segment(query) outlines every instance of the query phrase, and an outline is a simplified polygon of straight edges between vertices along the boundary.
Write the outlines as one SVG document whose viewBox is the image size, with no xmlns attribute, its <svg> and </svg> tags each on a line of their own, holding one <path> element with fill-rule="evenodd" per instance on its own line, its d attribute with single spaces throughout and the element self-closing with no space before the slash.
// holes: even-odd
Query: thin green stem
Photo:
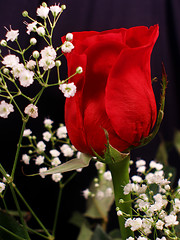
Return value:
<svg viewBox="0 0 180 240">
<path fill-rule="evenodd" d="M 53 226 L 52 234 L 55 238 L 55 232 L 56 230 L 58 217 L 59 213 L 60 205 L 61 201 L 62 193 L 64 187 L 60 181 L 59 188 L 59 192 L 57 202 L 55 214 Z"/>
<path fill-rule="evenodd" d="M 110 163 L 108 165 L 112 175 L 113 184 L 114 188 L 115 199 L 116 207 L 118 207 L 120 211 L 124 212 L 124 213 L 129 215 L 130 218 L 132 215 L 131 198 L 130 194 L 126 195 L 124 195 L 123 190 L 123 186 L 125 186 L 128 182 L 129 184 L 129 164 L 130 158 L 129 154 L 126 158 L 118 162 Z M 129 229 L 131 228 L 125 228 L 125 220 L 123 216 L 119 216 L 118 218 L 120 229 L 121 235 L 121 239 L 124 240 L 131 236 L 133 237 L 133 232 Z M 118 200 L 122 199 L 125 202 L 123 203 L 122 203 Z"/>
<path fill-rule="evenodd" d="M 11 190 L 14 201 L 19 215 L 21 222 L 23 226 L 24 231 L 26 236 L 26 240 L 31 240 L 29 236 L 25 222 L 23 217 L 22 212 L 19 205 L 16 195 L 15 190 L 14 192 L 14 187 L 13 183 L 10 183 L 9 185 Z"/>
<path fill-rule="evenodd" d="M 39 224 L 44 231 L 49 238 L 51 236 L 47 229 L 45 227 L 39 219 L 35 213 L 24 198 L 20 192 L 17 188 L 16 185 L 14 188 L 17 193 L 26 206 L 29 210 L 33 216 Z"/>
<path fill-rule="evenodd" d="M 27 240 L 15 234 L 2 226 L 0 226 L 0 229 L 6 232 L 12 236 L 16 239 L 23 240 Z"/>
<path fill-rule="evenodd" d="M 17 149 L 14 162 L 11 174 L 12 179 L 14 179 L 14 176 L 16 168 L 19 155 L 22 141 L 23 136 L 23 132 L 24 132 L 27 121 L 28 120 L 23 120 L 23 124 L 22 126 L 20 135 L 19 140 L 17 147 Z"/>
</svg>

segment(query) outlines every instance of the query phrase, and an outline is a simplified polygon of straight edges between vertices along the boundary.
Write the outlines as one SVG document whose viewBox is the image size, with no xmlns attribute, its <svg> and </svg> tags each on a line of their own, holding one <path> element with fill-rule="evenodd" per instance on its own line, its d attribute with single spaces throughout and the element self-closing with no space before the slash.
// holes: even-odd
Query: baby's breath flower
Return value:
<svg viewBox="0 0 180 240">
<path fill-rule="evenodd" d="M 53 121 L 50 119 L 45 119 L 43 123 L 44 123 L 45 127 L 50 128 L 52 128 Z"/>
<path fill-rule="evenodd" d="M 32 56 L 36 59 L 39 58 L 39 54 L 40 55 L 38 51 L 36 50 L 35 50 L 32 55 L 34 55 Z"/>
<path fill-rule="evenodd" d="M 72 41 L 73 39 L 73 34 L 71 33 L 67 33 L 66 36 L 66 40 L 68 41 Z"/>
<path fill-rule="evenodd" d="M 30 41 L 31 46 L 32 45 L 36 45 L 37 41 L 37 39 L 35 38 L 31 38 Z"/>
<path fill-rule="evenodd" d="M 40 59 L 39 64 L 40 67 L 43 67 L 44 72 L 45 71 L 49 69 L 52 69 L 55 65 L 55 61 L 50 57 L 47 57 Z"/>
<path fill-rule="evenodd" d="M 58 157 L 54 157 L 51 162 L 52 167 L 53 166 L 57 166 L 61 164 L 61 162 L 59 158 Z"/>
<path fill-rule="evenodd" d="M 5 56 L 2 62 L 2 65 L 3 63 L 6 67 L 10 67 L 11 68 L 15 66 L 19 63 L 19 59 L 16 55 L 10 54 L 6 56 Z"/>
<path fill-rule="evenodd" d="M 145 160 L 141 159 L 140 159 L 136 161 L 136 167 L 139 168 L 141 166 L 145 166 L 146 164 Z"/>
<path fill-rule="evenodd" d="M 30 104 L 25 108 L 24 112 L 29 115 L 29 116 L 33 118 L 37 118 L 38 116 L 38 110 L 37 106 L 33 105 L 34 104 Z"/>
<path fill-rule="evenodd" d="M 44 168 L 40 168 L 39 170 L 39 174 L 42 178 L 46 178 L 44 177 L 47 175 L 43 174 L 47 171 L 47 167 L 42 167 Z"/>
<path fill-rule="evenodd" d="M 81 68 L 80 66 L 76 68 L 76 73 L 81 74 L 83 71 L 82 66 Z"/>
<path fill-rule="evenodd" d="M 12 112 L 14 112 L 14 109 L 12 104 L 10 104 L 6 103 L 4 100 L 0 102 L 0 117 L 4 118 L 8 118 L 8 115 Z"/>
<path fill-rule="evenodd" d="M 51 57 L 54 61 L 55 59 L 57 54 L 55 50 L 52 46 L 47 46 L 49 47 L 45 47 L 42 51 L 41 49 L 41 53 L 40 51 L 42 58 Z"/>
<path fill-rule="evenodd" d="M 107 181 L 112 181 L 112 176 L 110 171 L 109 170 L 107 171 L 103 174 L 104 179 Z"/>
<path fill-rule="evenodd" d="M 71 83 L 66 83 L 68 84 L 65 83 L 60 85 L 59 88 L 63 93 L 65 97 L 70 98 L 68 97 L 73 97 L 75 95 L 76 91 L 76 87 L 73 82 Z"/>
<path fill-rule="evenodd" d="M 7 31 L 6 35 L 4 36 L 6 36 L 6 40 L 9 41 L 9 40 L 13 42 L 14 41 L 16 40 L 19 34 L 19 30 L 15 30 L 9 29 L 11 30 Z"/>
<path fill-rule="evenodd" d="M 53 150 L 50 150 L 50 153 L 52 157 L 57 157 L 61 154 L 60 153 L 58 150 L 54 149 L 51 149 Z"/>
<path fill-rule="evenodd" d="M 66 138 L 67 138 L 67 131 L 66 126 L 60 126 L 57 130 L 56 134 L 59 139 Z"/>
<path fill-rule="evenodd" d="M 40 156 L 42 155 L 38 156 L 35 160 L 35 164 L 37 165 L 40 165 L 44 163 L 44 156 Z"/>
<path fill-rule="evenodd" d="M 72 157 L 74 154 L 74 152 L 72 148 L 67 144 L 63 144 L 60 148 L 60 149 L 66 158 L 67 157 Z"/>
<path fill-rule="evenodd" d="M 38 16 L 42 18 L 47 18 L 49 13 L 49 8 L 46 6 L 39 6 L 41 7 L 37 8 L 37 12 L 36 10 L 37 16 Z"/>
<path fill-rule="evenodd" d="M 59 4 L 57 5 L 50 6 L 50 10 L 52 13 L 55 18 L 62 10 L 60 6 L 59 8 Z"/>
<path fill-rule="evenodd" d="M 2 193 L 5 189 L 5 184 L 2 182 L 0 182 L 0 193 Z"/>
<path fill-rule="evenodd" d="M 46 148 L 46 146 L 44 142 L 43 141 L 39 141 L 37 144 L 37 152 L 40 153 L 44 152 Z"/>
<path fill-rule="evenodd" d="M 62 52 L 66 53 L 70 53 L 74 48 L 74 46 L 71 42 L 67 41 L 65 41 L 61 47 Z"/>
<path fill-rule="evenodd" d="M 33 60 L 29 60 L 26 64 L 26 67 L 31 70 L 33 70 L 35 68 L 36 64 L 37 63 Z"/>
<path fill-rule="evenodd" d="M 56 67 L 60 67 L 61 66 L 61 62 L 62 61 L 59 60 L 55 61 L 55 65 Z"/>
<path fill-rule="evenodd" d="M 34 72 L 31 71 L 27 69 L 24 69 L 24 70 L 20 72 L 19 77 L 19 81 L 21 86 L 26 87 L 30 86 L 34 81 L 33 76 L 34 78 Z"/>
<path fill-rule="evenodd" d="M 98 190 L 96 194 L 96 198 L 99 200 L 102 200 L 105 196 L 104 192 L 100 190 Z"/>
<path fill-rule="evenodd" d="M 97 170 L 101 169 L 104 165 L 104 163 L 98 161 L 98 162 L 95 163 L 95 166 Z"/>
<path fill-rule="evenodd" d="M 14 77 L 15 78 L 19 78 L 21 73 L 24 71 L 26 71 L 26 70 L 23 64 L 21 63 L 22 64 L 18 64 L 14 66 L 13 65 L 11 72 Z"/>
<path fill-rule="evenodd" d="M 32 132 L 30 129 L 25 129 L 23 133 L 23 136 L 26 137 L 30 136 Z"/>
<path fill-rule="evenodd" d="M 39 36 L 44 36 L 45 35 L 45 31 L 44 27 L 39 27 L 36 29 L 36 33 L 37 32 Z"/>
<path fill-rule="evenodd" d="M 8 46 L 7 45 L 7 41 L 3 39 L 2 41 L 1 39 L 0 45 L 4 47 Z"/>
<path fill-rule="evenodd" d="M 85 199 L 89 199 L 88 198 L 91 194 L 92 193 L 88 190 L 90 189 L 86 189 L 82 191 L 83 196 Z"/>
<path fill-rule="evenodd" d="M 156 223 L 156 228 L 159 230 L 163 230 L 164 222 L 162 220 L 158 220 Z"/>
<path fill-rule="evenodd" d="M 29 36 L 32 31 L 35 32 L 37 28 L 37 26 L 36 28 L 37 22 L 31 22 L 33 23 L 28 23 L 30 24 L 26 23 L 27 25 L 27 33 Z"/>
<path fill-rule="evenodd" d="M 175 215 L 169 214 L 171 215 L 169 215 L 164 218 L 165 222 L 165 225 L 166 227 L 178 225 L 179 223 L 177 220 L 177 216 Z"/>
<path fill-rule="evenodd" d="M 52 179 L 54 182 L 58 182 L 61 181 L 61 180 L 63 176 L 61 173 L 54 173 L 56 174 L 52 174 Z"/>
<path fill-rule="evenodd" d="M 132 176 L 132 181 L 135 182 L 139 183 L 142 182 L 142 178 L 139 176 L 136 175 Z"/>
<path fill-rule="evenodd" d="M 23 17 L 27 17 L 28 16 L 28 12 L 27 11 L 23 11 L 22 14 Z"/>
<path fill-rule="evenodd" d="M 118 210 L 117 212 L 117 216 L 122 216 L 123 214 L 121 210 Z"/>
<path fill-rule="evenodd" d="M 30 156 L 26 154 L 23 154 L 22 157 L 22 161 L 26 164 L 28 165 L 30 162 Z"/>
<path fill-rule="evenodd" d="M 48 142 L 51 138 L 52 135 L 51 134 L 49 131 L 47 131 L 43 133 L 43 140 L 47 141 Z"/>
</svg>

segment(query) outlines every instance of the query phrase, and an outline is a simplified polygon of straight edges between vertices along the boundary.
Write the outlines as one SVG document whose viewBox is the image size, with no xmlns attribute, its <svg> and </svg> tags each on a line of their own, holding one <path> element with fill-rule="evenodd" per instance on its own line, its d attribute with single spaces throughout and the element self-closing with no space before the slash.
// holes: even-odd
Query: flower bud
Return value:
<svg viewBox="0 0 180 240">
<path fill-rule="evenodd" d="M 72 41 L 73 37 L 73 34 L 71 33 L 67 33 L 66 36 L 66 40 L 68 41 Z"/>
<path fill-rule="evenodd" d="M 23 17 L 27 17 L 28 16 L 28 12 L 27 11 L 23 11 L 22 14 Z"/>
<path fill-rule="evenodd" d="M 9 69 L 8 68 L 4 68 L 3 71 L 4 74 L 8 75 L 9 73 Z"/>
<path fill-rule="evenodd" d="M 83 71 L 82 66 L 81 68 L 80 66 L 76 68 L 76 73 L 81 74 Z"/>
<path fill-rule="evenodd" d="M 40 55 L 38 51 L 36 50 L 35 50 L 32 55 L 34 55 L 32 56 L 36 59 L 39 58 L 39 54 Z"/>
<path fill-rule="evenodd" d="M 8 46 L 7 45 L 7 41 L 3 39 L 2 41 L 1 39 L 0 45 L 4 47 Z"/>
<path fill-rule="evenodd" d="M 35 45 L 37 42 L 36 38 L 31 38 L 30 40 L 30 44 L 33 45 Z"/>
<path fill-rule="evenodd" d="M 60 67 L 61 65 L 61 61 L 59 60 L 58 59 L 55 63 L 56 67 Z"/>
<path fill-rule="evenodd" d="M 44 1 L 42 4 L 43 7 L 47 7 L 47 5 Z"/>
<path fill-rule="evenodd" d="M 61 5 L 61 9 L 64 10 L 66 9 L 66 5 Z"/>
<path fill-rule="evenodd" d="M 32 154 L 33 152 L 34 151 L 30 150 L 29 149 L 28 154 Z"/>
</svg>

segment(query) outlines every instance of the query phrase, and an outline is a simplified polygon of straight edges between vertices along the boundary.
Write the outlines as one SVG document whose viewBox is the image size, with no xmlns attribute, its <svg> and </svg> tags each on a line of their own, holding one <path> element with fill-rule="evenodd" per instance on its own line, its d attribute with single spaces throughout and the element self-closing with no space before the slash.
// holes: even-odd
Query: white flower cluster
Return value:
<svg viewBox="0 0 180 240">
<path fill-rule="evenodd" d="M 36 140 L 36 136 L 32 136 L 32 131 L 29 129 L 25 129 L 23 135 L 25 137 L 29 140 L 29 145 L 26 144 L 26 148 L 28 146 L 32 149 L 28 151 L 28 154 L 23 154 L 21 160 L 25 164 L 29 165 L 30 163 L 31 158 L 35 164 L 36 165 L 40 166 L 39 173 L 39 174 L 42 178 L 46 178 L 44 173 L 48 170 L 48 168 L 43 166 L 43 165 L 48 166 L 46 165 L 50 165 L 50 168 L 58 166 L 61 164 L 61 155 L 63 160 L 64 156 L 66 158 L 72 158 L 76 153 L 78 158 L 80 153 L 68 142 L 70 142 L 67 136 L 67 131 L 66 127 L 62 124 L 60 124 L 57 130 L 52 131 L 53 125 L 53 121 L 50 119 L 45 119 L 44 122 L 44 126 L 46 130 L 42 135 L 43 140 L 41 140 L 37 142 Z M 56 182 L 62 181 L 61 180 L 63 176 L 63 175 L 59 173 L 55 173 L 57 174 L 52 174 L 52 180 Z M 81 168 L 76 171 L 81 172 Z M 64 144 L 61 143 L 63 142 Z M 60 147 L 59 145 L 60 142 Z M 109 177 L 108 175 L 107 178 Z"/>
<path fill-rule="evenodd" d="M 177 219 L 177 215 L 180 211 L 180 202 L 179 185 L 177 191 L 174 192 L 171 190 L 169 178 L 165 178 L 163 169 L 163 165 L 154 161 L 150 162 L 148 171 L 146 168 L 146 163 L 143 159 L 136 161 L 137 172 L 142 176 L 136 175 L 131 178 L 132 181 L 125 186 L 124 187 L 124 195 L 131 194 L 134 200 L 134 205 L 136 216 L 131 218 L 127 218 L 125 223 L 125 227 L 129 227 L 133 231 L 138 231 L 141 235 L 138 239 L 149 239 L 148 236 L 153 232 L 155 232 L 156 240 L 164 240 L 168 237 L 175 237 L 174 227 L 179 224 Z M 162 232 L 164 236 L 162 238 L 158 238 L 158 231 Z M 128 240 L 135 240 L 131 236 Z M 118 210 L 116 214 L 120 214 Z M 122 211 L 120 215 L 123 215 Z"/>
<path fill-rule="evenodd" d="M 82 191 L 82 194 L 85 199 L 87 199 L 90 197 L 96 198 L 96 199 L 100 201 L 108 199 L 112 199 L 113 195 L 112 177 L 111 173 L 109 170 L 105 171 L 105 164 L 104 164 L 100 162 L 96 162 L 95 166 L 98 171 L 99 176 L 101 176 L 101 178 L 94 178 L 94 185 L 92 188 L 88 189 L 88 188 Z"/>
</svg>

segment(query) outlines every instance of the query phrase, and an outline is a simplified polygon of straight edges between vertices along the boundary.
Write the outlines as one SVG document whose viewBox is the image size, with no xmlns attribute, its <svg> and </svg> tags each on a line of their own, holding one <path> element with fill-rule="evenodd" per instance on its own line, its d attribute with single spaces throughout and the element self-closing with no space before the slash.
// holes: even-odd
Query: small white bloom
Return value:
<svg viewBox="0 0 180 240">
<path fill-rule="evenodd" d="M 66 126 L 60 126 L 57 130 L 56 134 L 59 139 L 66 138 L 67 138 L 67 130 Z"/>
<path fill-rule="evenodd" d="M 34 76 L 34 72 L 33 72 L 29 70 L 25 69 L 26 70 L 21 71 L 19 75 L 19 81 L 21 86 L 26 87 L 30 86 L 34 81 L 33 76 Z"/>
<path fill-rule="evenodd" d="M 10 29 L 6 34 L 5 37 L 6 35 L 6 40 L 9 41 L 9 40 L 13 42 L 14 41 L 16 40 L 19 34 L 19 30 L 14 30 Z"/>
<path fill-rule="evenodd" d="M 31 46 L 32 45 L 36 45 L 37 41 L 37 39 L 35 38 L 31 38 L 30 41 Z"/>
<path fill-rule="evenodd" d="M 71 83 L 66 83 L 68 84 L 65 83 L 60 85 L 59 88 L 63 93 L 65 97 L 70 98 L 68 97 L 73 97 L 75 95 L 76 91 L 76 87 L 73 82 Z"/>
<path fill-rule="evenodd" d="M 67 41 L 65 41 L 61 47 L 62 52 L 66 53 L 70 53 L 74 48 L 74 46 L 71 42 Z"/>
<path fill-rule="evenodd" d="M 23 136 L 26 137 L 30 136 L 32 132 L 30 129 L 25 129 L 23 133 Z"/>
<path fill-rule="evenodd" d="M 67 33 L 66 36 L 66 40 L 68 41 L 72 41 L 73 39 L 73 34 L 71 33 Z"/>
<path fill-rule="evenodd" d="M 6 67 L 10 67 L 11 68 L 15 66 L 19 63 L 19 58 L 15 55 L 10 54 L 6 56 L 5 56 L 2 62 Z"/>
<path fill-rule="evenodd" d="M 132 190 L 132 185 L 133 184 L 129 183 L 128 184 L 124 186 L 124 195 L 128 195 Z"/>
<path fill-rule="evenodd" d="M 90 197 L 90 193 L 89 189 L 86 189 L 82 191 L 82 193 L 85 199 L 88 199 L 89 195 Z"/>
<path fill-rule="evenodd" d="M 50 6 L 50 10 L 52 13 L 54 17 L 55 15 L 55 17 L 62 11 L 61 7 L 58 6 L 60 5 L 52 5 L 54 6 Z"/>
<path fill-rule="evenodd" d="M 146 166 L 141 166 L 137 168 L 137 172 L 144 173 L 145 173 L 146 169 Z"/>
<path fill-rule="evenodd" d="M 82 66 L 81 68 L 80 66 L 76 68 L 76 73 L 81 74 L 83 71 Z"/>
<path fill-rule="evenodd" d="M 2 182 L 0 182 L 0 193 L 2 193 L 5 189 L 5 184 Z"/>
<path fill-rule="evenodd" d="M 33 50 L 32 56 L 36 59 L 38 59 L 40 54 L 39 53 L 36 49 L 34 52 Z"/>
<path fill-rule="evenodd" d="M 23 154 L 22 157 L 22 161 L 26 164 L 28 165 L 30 162 L 30 156 L 26 155 L 28 154 Z"/>
<path fill-rule="evenodd" d="M 112 176 L 110 171 L 106 171 L 103 175 L 103 176 L 106 181 L 112 181 Z"/>
<path fill-rule="evenodd" d="M 164 237 L 160 238 L 156 238 L 156 240 L 166 240 L 166 238 Z"/>
<path fill-rule="evenodd" d="M 138 168 L 142 166 L 145 166 L 146 164 L 145 160 L 141 159 L 140 159 L 136 161 L 136 167 Z"/>
<path fill-rule="evenodd" d="M 169 214 L 171 215 L 165 216 L 164 221 L 165 219 L 165 225 L 166 227 L 178 225 L 179 223 L 177 220 L 177 216 L 175 215 Z"/>
<path fill-rule="evenodd" d="M 47 18 L 49 13 L 49 8 L 45 6 L 39 6 L 41 7 L 37 8 L 37 12 L 36 10 L 37 16 L 38 16 L 42 18 Z"/>
<path fill-rule="evenodd" d="M 0 102 L 0 117 L 4 118 L 8 118 L 8 115 L 12 112 L 14 111 L 13 105 L 11 104 L 6 103 L 4 100 Z"/>
<path fill-rule="evenodd" d="M 136 240 L 132 237 L 130 237 L 125 240 Z"/>
<path fill-rule="evenodd" d="M 47 46 L 49 47 L 45 47 L 42 51 L 41 49 L 41 53 L 40 51 L 42 58 L 51 57 L 54 61 L 55 59 L 57 54 L 55 50 L 52 46 Z"/>
<path fill-rule="evenodd" d="M 60 149 L 66 158 L 67 157 L 72 157 L 74 155 L 74 151 L 71 147 L 70 148 L 68 144 L 63 144 L 60 148 Z"/>
<path fill-rule="evenodd" d="M 50 119 L 45 119 L 43 123 L 44 123 L 45 127 L 51 128 L 53 123 L 54 122 Z"/>
<path fill-rule="evenodd" d="M 156 223 L 156 228 L 159 230 L 163 230 L 164 222 L 162 220 L 158 220 Z"/>
<path fill-rule="evenodd" d="M 52 174 L 52 179 L 54 182 L 58 182 L 62 179 L 63 175 L 60 173 L 54 173 L 56 174 Z"/>
<path fill-rule="evenodd" d="M 47 131 L 43 133 L 43 140 L 47 141 L 48 143 L 51 138 L 51 133 L 48 131 Z"/>
<path fill-rule="evenodd" d="M 44 177 L 47 175 L 43 174 L 47 171 L 47 167 L 42 167 L 44 168 L 40 168 L 39 170 L 39 174 L 42 178 L 46 178 Z"/>
<path fill-rule="evenodd" d="M 99 161 L 98 160 L 95 164 L 96 169 L 99 170 L 104 166 L 104 163 L 103 163 Z"/>
<path fill-rule="evenodd" d="M 59 158 L 57 157 L 56 157 L 52 159 L 51 164 L 53 166 L 57 166 L 61 164 L 61 162 Z"/>
<path fill-rule="evenodd" d="M 82 172 L 83 168 L 79 168 L 75 170 L 78 172 Z"/>
<path fill-rule="evenodd" d="M 123 215 L 122 211 L 118 210 L 117 212 L 117 216 L 122 216 Z"/>
<path fill-rule="evenodd" d="M 4 47 L 8 46 L 7 45 L 7 41 L 3 39 L 0 41 L 0 45 Z"/>
<path fill-rule="evenodd" d="M 35 164 L 37 165 L 40 165 L 44 163 L 44 156 L 40 156 L 42 155 L 38 156 L 35 160 Z"/>
<path fill-rule="evenodd" d="M 139 183 L 142 182 L 142 178 L 139 176 L 136 175 L 132 176 L 132 181 L 135 182 Z"/>
<path fill-rule="evenodd" d="M 45 71 L 47 71 L 48 69 L 52 69 L 55 65 L 55 61 L 50 57 L 44 57 L 46 58 L 41 58 L 39 61 L 39 66 L 44 68 L 42 69 Z"/>
<path fill-rule="evenodd" d="M 45 143 L 43 141 L 39 141 L 37 144 L 37 152 L 40 153 L 45 151 L 46 147 Z"/>
<path fill-rule="evenodd" d="M 60 153 L 58 150 L 54 149 L 51 149 L 53 150 L 50 150 L 50 153 L 52 157 L 57 157 L 61 154 Z"/>
<path fill-rule="evenodd" d="M 132 231 L 135 231 L 141 228 L 142 226 L 142 219 L 140 218 L 133 218 L 132 220 L 131 218 L 130 225 L 132 227 L 130 227 Z"/>
<path fill-rule="evenodd" d="M 139 240 L 149 240 L 145 237 L 140 236 L 136 239 Z"/>
<path fill-rule="evenodd" d="M 37 26 L 36 28 L 37 22 L 34 22 L 27 24 L 27 34 L 30 34 L 32 31 L 35 32 L 37 28 Z"/>
<path fill-rule="evenodd" d="M 37 32 L 39 36 L 44 36 L 45 35 L 45 31 L 44 27 L 39 27 L 36 29 L 36 33 Z"/>
<path fill-rule="evenodd" d="M 33 70 L 35 68 L 36 64 L 37 63 L 33 60 L 29 60 L 26 65 L 27 68 L 31 70 Z"/>
<path fill-rule="evenodd" d="M 23 71 L 27 71 L 26 70 L 23 64 L 21 63 L 22 64 L 18 64 L 12 67 L 11 73 L 13 74 L 14 78 L 18 78 Z"/>
<path fill-rule="evenodd" d="M 33 118 L 37 118 L 38 116 L 38 110 L 37 106 L 33 105 L 34 104 L 30 104 L 25 108 L 24 112 L 29 115 L 29 116 Z"/>
</svg>

